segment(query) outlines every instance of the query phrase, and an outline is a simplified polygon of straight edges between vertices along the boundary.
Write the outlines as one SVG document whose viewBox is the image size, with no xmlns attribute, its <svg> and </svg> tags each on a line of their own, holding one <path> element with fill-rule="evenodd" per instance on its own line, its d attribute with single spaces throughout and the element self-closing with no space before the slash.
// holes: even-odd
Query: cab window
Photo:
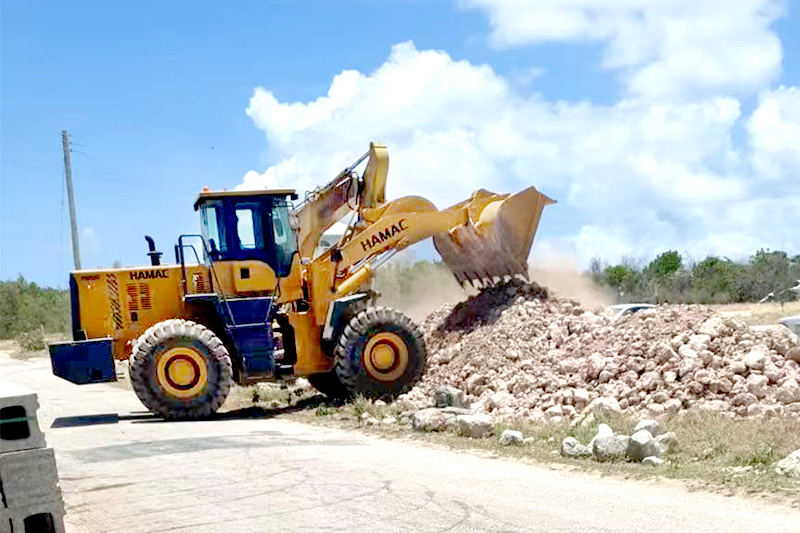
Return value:
<svg viewBox="0 0 800 533">
<path fill-rule="evenodd" d="M 239 250 L 266 250 L 265 244 L 260 204 L 256 203 L 248 203 L 246 204 L 238 203 L 235 209 L 235 215 L 238 241 L 237 242 Z"/>
<path fill-rule="evenodd" d="M 293 257 L 297 250 L 296 238 L 293 230 L 290 225 L 290 216 L 289 205 L 285 202 L 274 202 L 271 214 L 271 221 L 274 243 L 274 252 L 276 273 L 281 276 L 287 275 L 291 269 L 291 265 Z"/>
<path fill-rule="evenodd" d="M 224 231 L 225 227 L 221 222 L 224 220 L 223 211 L 223 207 L 221 202 L 208 202 L 203 207 L 201 212 L 202 222 L 202 232 L 204 239 L 212 250 L 216 250 L 220 252 L 226 252 L 228 248 Z"/>
</svg>

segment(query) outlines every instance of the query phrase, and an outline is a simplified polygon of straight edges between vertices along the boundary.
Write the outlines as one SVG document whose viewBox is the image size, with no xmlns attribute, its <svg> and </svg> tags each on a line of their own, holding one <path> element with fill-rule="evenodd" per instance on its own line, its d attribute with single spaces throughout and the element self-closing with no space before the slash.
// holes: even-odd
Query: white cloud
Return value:
<svg viewBox="0 0 800 533">
<path fill-rule="evenodd" d="M 782 87 L 774 91 L 768 91 L 761 95 L 760 104 L 748 122 L 748 129 L 753 150 L 753 164 L 759 176 L 769 180 L 780 180 L 787 176 L 793 177 L 789 182 L 795 189 L 800 188 L 800 87 Z"/>
<path fill-rule="evenodd" d="M 481 9 L 488 14 L 492 30 L 492 42 L 501 47 L 514 47 L 544 42 L 598 42 L 604 44 L 604 67 L 622 72 L 629 93 L 650 98 L 701 94 L 712 95 L 720 91 L 744 93 L 758 90 L 779 75 L 782 55 L 780 41 L 770 29 L 771 23 L 783 13 L 784 0 L 551 0 L 461 0 L 464 6 Z"/>
<path fill-rule="evenodd" d="M 274 164 L 262 173 L 251 171 L 244 179 L 243 188 L 286 186 L 304 190 L 323 184 L 364 151 L 370 139 L 387 143 L 391 152 L 388 196 L 423 195 L 441 208 L 462 200 L 478 187 L 508 193 L 533 184 L 561 202 L 548 210 L 566 209 L 579 214 L 582 220 L 538 237 L 538 248 L 557 246 L 575 254 L 585 264 L 595 254 L 613 261 L 623 256 L 646 257 L 672 247 L 696 256 L 711 253 L 742 257 L 760 247 L 800 250 L 800 238 L 795 229 L 800 222 L 800 188 L 796 187 L 800 158 L 800 98 L 796 87 L 763 92 L 757 110 L 749 117 L 743 116 L 738 98 L 730 95 L 701 95 L 683 101 L 629 97 L 611 105 L 546 101 L 538 96 L 523 96 L 489 66 L 454 60 L 445 51 L 417 50 L 411 42 L 394 45 L 388 60 L 372 73 L 345 71 L 333 79 L 328 94 L 308 103 L 278 101 L 270 91 L 259 87 L 251 99 L 247 112 L 266 135 Z M 742 125 L 748 139 L 745 147 L 735 143 L 733 132 Z"/>
</svg>

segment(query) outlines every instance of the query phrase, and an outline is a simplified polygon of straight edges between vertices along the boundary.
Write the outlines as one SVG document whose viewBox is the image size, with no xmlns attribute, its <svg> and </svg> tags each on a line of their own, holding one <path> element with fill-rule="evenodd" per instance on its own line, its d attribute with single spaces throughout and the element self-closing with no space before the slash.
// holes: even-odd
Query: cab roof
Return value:
<svg viewBox="0 0 800 533">
<path fill-rule="evenodd" d="M 290 196 L 292 200 L 296 200 L 298 197 L 295 189 L 266 189 L 246 191 L 213 191 L 205 190 L 200 193 L 194 205 L 196 211 L 200 205 L 207 201 L 225 198 L 240 198 L 263 197 L 273 196 L 278 197 L 283 197 Z"/>
</svg>

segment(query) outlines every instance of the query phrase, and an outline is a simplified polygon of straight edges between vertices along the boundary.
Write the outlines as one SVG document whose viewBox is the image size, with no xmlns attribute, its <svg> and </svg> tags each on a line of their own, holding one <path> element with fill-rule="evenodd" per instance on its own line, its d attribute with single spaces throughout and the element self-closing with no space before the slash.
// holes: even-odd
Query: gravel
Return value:
<svg viewBox="0 0 800 533">
<path fill-rule="evenodd" d="M 458 305 L 442 307 L 427 317 L 422 324 L 428 348 L 428 369 L 419 384 L 400 399 L 406 406 L 427 407 L 438 388 L 447 385 L 465 393 L 463 398 L 448 388 L 447 402 L 469 404 L 473 412 L 485 413 L 502 420 L 561 421 L 583 418 L 589 412 L 599 418 L 620 413 L 635 413 L 654 418 L 688 409 L 715 411 L 743 417 L 765 414 L 800 417 L 800 364 L 785 356 L 797 346 L 797 338 L 783 325 L 756 331 L 734 317 L 720 316 L 707 307 L 695 305 L 666 305 L 625 316 L 614 323 L 611 317 L 583 309 L 577 301 L 551 297 L 547 290 L 535 284 L 516 281 L 486 289 Z"/>
</svg>

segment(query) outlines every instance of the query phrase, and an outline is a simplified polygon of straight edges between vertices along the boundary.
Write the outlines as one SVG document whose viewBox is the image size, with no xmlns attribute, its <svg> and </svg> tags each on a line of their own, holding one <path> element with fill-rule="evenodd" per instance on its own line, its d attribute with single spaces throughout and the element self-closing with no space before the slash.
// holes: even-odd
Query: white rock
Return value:
<svg viewBox="0 0 800 533">
<path fill-rule="evenodd" d="M 654 372 L 645 372 L 640 379 L 640 383 L 642 390 L 649 391 L 655 391 L 658 387 L 658 375 Z"/>
<path fill-rule="evenodd" d="M 617 435 L 613 435 L 594 440 L 591 451 L 595 459 L 602 462 L 604 461 L 621 460 L 625 458 L 627 449 L 629 445 L 630 437 Z"/>
<path fill-rule="evenodd" d="M 592 454 L 588 446 L 584 446 L 576 439 L 572 437 L 566 437 L 562 443 L 561 448 L 561 455 L 565 457 L 577 458 L 584 457 L 590 457 Z"/>
<path fill-rule="evenodd" d="M 777 463 L 775 471 L 779 474 L 789 477 L 800 478 L 800 449 L 793 452 L 788 456 Z"/>
<path fill-rule="evenodd" d="M 702 367 L 702 362 L 694 351 L 690 349 L 687 350 L 694 353 L 694 356 L 685 358 L 681 361 L 679 369 L 678 374 L 681 378 L 687 375 L 691 374 L 697 370 Z"/>
<path fill-rule="evenodd" d="M 606 364 L 606 360 L 597 353 L 593 353 L 587 360 L 587 377 L 591 379 L 597 379 Z"/>
<path fill-rule="evenodd" d="M 563 407 L 559 404 L 557 404 L 545 410 L 545 418 L 551 419 L 555 417 L 559 417 L 564 415 Z"/>
<path fill-rule="evenodd" d="M 663 454 L 667 453 L 673 449 L 674 449 L 677 444 L 677 435 L 673 432 L 666 432 L 656 437 L 656 441 Z"/>
<path fill-rule="evenodd" d="M 746 381 L 747 390 L 759 399 L 763 399 L 767 394 L 767 389 L 769 382 L 769 378 L 764 375 L 751 374 Z"/>
<path fill-rule="evenodd" d="M 655 467 L 659 466 L 663 464 L 663 459 L 654 456 L 650 456 L 648 457 L 647 457 L 642 460 L 642 464 Z"/>
<path fill-rule="evenodd" d="M 491 417 L 487 414 L 479 413 L 478 414 L 460 415 L 456 416 L 455 426 L 457 431 L 460 435 L 472 438 L 483 438 L 491 436 L 494 429 L 494 425 Z"/>
<path fill-rule="evenodd" d="M 631 435 L 629 444 L 627 450 L 628 457 L 633 460 L 640 461 L 647 457 L 653 456 L 660 457 L 662 452 L 660 447 L 651 433 L 646 430 L 640 430 Z"/>
<path fill-rule="evenodd" d="M 678 413 L 682 408 L 682 403 L 680 400 L 673 398 L 664 403 L 665 411 L 670 415 L 674 415 Z"/>
<path fill-rule="evenodd" d="M 712 379 L 712 375 L 710 371 L 703 369 L 698 369 L 694 374 L 694 380 L 702 384 L 707 385 L 711 383 Z"/>
<path fill-rule="evenodd" d="M 446 385 L 443 385 L 436 389 L 434 396 L 434 403 L 436 407 L 446 407 L 450 406 L 462 408 L 468 407 L 468 405 L 465 401 L 464 392 L 454 387 Z"/>
<path fill-rule="evenodd" d="M 692 349 L 688 344 L 683 344 L 678 350 L 679 356 L 683 359 L 694 359 L 698 358 L 698 354 L 696 350 Z"/>
<path fill-rule="evenodd" d="M 444 411 L 440 409 L 433 408 L 429 408 L 415 412 L 412 418 L 412 429 L 419 431 L 444 431 L 453 427 L 456 419 L 456 414 Z"/>
<path fill-rule="evenodd" d="M 657 437 L 665 433 L 666 431 L 662 425 L 658 422 L 654 420 L 649 419 L 645 419 L 637 423 L 634 429 L 634 434 L 639 431 L 644 430 L 648 431 L 653 437 Z"/>
<path fill-rule="evenodd" d="M 730 371 L 736 374 L 745 374 L 747 371 L 747 366 L 744 361 L 732 361 L 729 366 Z"/>
<path fill-rule="evenodd" d="M 657 347 L 655 353 L 656 353 L 656 357 L 659 363 L 665 363 L 672 359 L 678 358 L 678 355 L 672 347 L 664 343 L 660 343 Z"/>
<path fill-rule="evenodd" d="M 598 419 L 610 416 L 622 414 L 622 410 L 617 399 L 613 397 L 600 397 L 595 400 L 589 405 L 589 409 L 594 415 L 596 419 Z"/>
<path fill-rule="evenodd" d="M 704 334 L 696 334 L 698 335 L 693 335 L 689 338 L 687 343 L 689 347 L 699 353 L 707 348 L 711 340 L 711 336 Z"/>
<path fill-rule="evenodd" d="M 698 330 L 699 334 L 707 335 L 712 338 L 716 338 L 722 336 L 727 329 L 722 318 L 714 316 L 710 318 L 703 323 Z"/>
<path fill-rule="evenodd" d="M 573 402 L 576 407 L 580 408 L 584 406 L 589 403 L 590 399 L 589 391 L 584 388 L 576 388 L 573 393 Z"/>
<path fill-rule="evenodd" d="M 510 430 L 506 429 L 501 435 L 500 440 L 500 444 L 505 446 L 512 445 L 521 445 L 523 442 L 523 435 L 520 431 Z"/>
<path fill-rule="evenodd" d="M 784 374 L 783 370 L 777 367 L 775 364 L 768 362 L 765 366 L 764 371 L 764 375 L 768 378 L 771 383 L 778 383 Z"/>
<path fill-rule="evenodd" d="M 786 381 L 776 392 L 776 399 L 782 403 L 787 404 L 798 402 L 800 402 L 800 387 L 795 381 Z"/>
<path fill-rule="evenodd" d="M 606 424 L 602 423 L 598 426 L 598 431 L 588 444 L 588 448 L 591 450 L 595 441 L 599 439 L 604 438 L 613 437 L 614 433 L 611 427 Z"/>
<path fill-rule="evenodd" d="M 479 374 L 474 374 L 467 378 L 465 382 L 465 386 L 468 392 L 475 395 L 479 395 L 482 391 L 486 383 L 486 376 Z"/>
<path fill-rule="evenodd" d="M 744 357 L 743 361 L 747 367 L 753 370 L 763 370 L 768 358 L 768 351 L 764 346 L 759 345 L 755 347 Z"/>
</svg>

